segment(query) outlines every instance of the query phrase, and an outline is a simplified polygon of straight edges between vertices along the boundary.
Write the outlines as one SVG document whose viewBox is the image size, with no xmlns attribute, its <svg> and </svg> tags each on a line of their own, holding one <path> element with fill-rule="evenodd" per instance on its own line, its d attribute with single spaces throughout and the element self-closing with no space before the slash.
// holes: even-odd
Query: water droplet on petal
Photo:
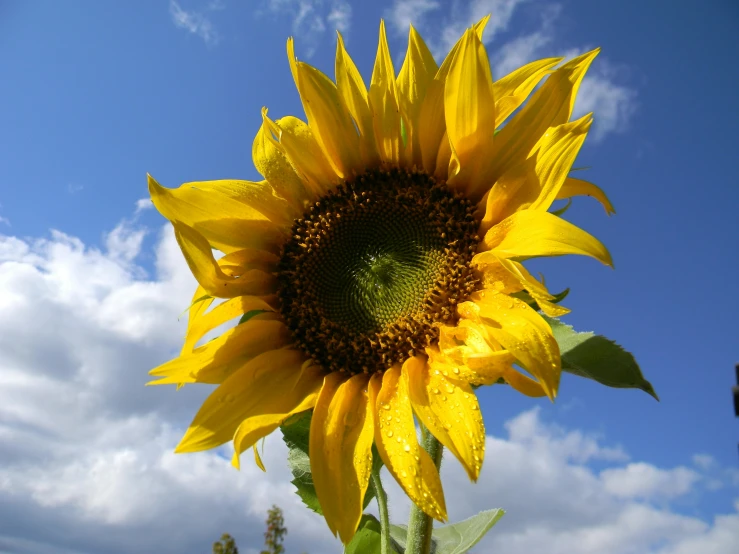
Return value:
<svg viewBox="0 0 739 554">
<path fill-rule="evenodd" d="M 388 437 L 392 437 L 393 435 L 393 431 L 389 430 L 391 431 L 387 431 L 387 435 Z"/>
</svg>

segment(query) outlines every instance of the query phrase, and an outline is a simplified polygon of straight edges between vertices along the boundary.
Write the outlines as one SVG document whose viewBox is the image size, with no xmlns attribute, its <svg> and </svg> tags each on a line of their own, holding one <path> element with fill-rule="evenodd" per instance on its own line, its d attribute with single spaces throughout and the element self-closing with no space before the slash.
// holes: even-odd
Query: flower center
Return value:
<svg viewBox="0 0 739 554">
<path fill-rule="evenodd" d="M 382 371 L 420 352 L 438 338 L 437 322 L 451 323 L 456 317 L 455 304 L 464 300 L 475 288 L 477 281 L 469 263 L 475 252 L 479 238 L 476 233 L 479 224 L 472 215 L 473 207 L 470 201 L 423 173 L 394 169 L 371 171 L 343 184 L 317 201 L 293 226 L 292 237 L 284 246 L 278 268 L 279 295 L 282 313 L 299 347 L 326 369 L 352 373 Z"/>
</svg>

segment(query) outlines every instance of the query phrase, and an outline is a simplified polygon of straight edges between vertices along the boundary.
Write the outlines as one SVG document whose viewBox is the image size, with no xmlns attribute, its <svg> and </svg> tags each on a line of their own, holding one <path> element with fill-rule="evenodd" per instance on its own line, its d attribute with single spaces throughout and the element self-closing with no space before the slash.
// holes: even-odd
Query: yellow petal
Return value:
<svg viewBox="0 0 739 554">
<path fill-rule="evenodd" d="M 387 42 L 384 21 L 381 20 L 378 47 L 369 92 L 369 100 L 373 115 L 373 125 L 378 153 L 381 161 L 395 164 L 399 162 L 402 143 L 401 135 L 399 107 L 395 73 Z"/>
<path fill-rule="evenodd" d="M 190 333 L 193 326 L 196 321 L 199 320 L 212 304 L 215 298 L 208 294 L 202 286 L 198 285 L 192 299 L 191 304 L 187 311 L 188 317 L 186 336 Z"/>
<path fill-rule="evenodd" d="M 309 449 L 313 481 L 324 516 L 331 531 L 338 534 L 342 542 L 347 545 L 355 533 L 363 512 L 363 501 L 368 486 L 372 465 L 373 420 L 367 394 L 368 375 L 362 374 L 355 375 L 348 379 L 342 373 L 332 373 L 326 377 L 317 400 L 311 423 Z"/>
<path fill-rule="evenodd" d="M 260 412 L 243 420 L 238 427 L 233 438 L 234 454 L 232 458 L 232 465 L 238 469 L 240 465 L 239 458 L 240 454 L 250 447 L 255 446 L 257 441 L 270 434 L 289 417 L 294 414 L 313 408 L 323 381 L 324 372 L 309 359 L 303 365 L 299 379 L 291 387 L 287 384 L 283 387 L 280 395 L 273 396 L 270 400 L 266 400 L 260 407 Z M 263 465 L 259 466 L 264 470 Z"/>
<path fill-rule="evenodd" d="M 577 196 L 591 196 L 600 202 L 605 209 L 608 215 L 614 214 L 615 210 L 604 192 L 596 185 L 587 181 L 574 178 L 568 177 L 560 189 L 557 195 L 556 199 L 565 199 Z"/>
<path fill-rule="evenodd" d="M 559 63 L 564 58 L 547 58 L 529 63 L 515 70 L 493 83 L 496 111 L 496 127 L 500 126 L 525 100 L 538 83 L 549 73 L 551 68 Z"/>
<path fill-rule="evenodd" d="M 458 310 L 461 316 L 470 319 L 478 318 L 485 324 L 487 332 L 508 351 L 515 356 L 521 365 L 540 381 L 548 396 L 553 400 L 556 396 L 561 371 L 559 347 L 548 324 L 539 314 L 524 302 L 504 294 L 484 292 L 472 294 L 469 301 L 459 305 Z"/>
<path fill-rule="evenodd" d="M 557 126 L 548 130 L 539 142 L 536 154 L 536 173 L 541 186 L 540 192 L 530 205 L 530 209 L 547 211 L 556 198 L 567 177 L 592 124 L 592 114 L 587 114 L 580 119 Z"/>
<path fill-rule="evenodd" d="M 289 39 L 287 44 L 288 56 L 296 85 L 300 95 L 309 125 L 330 162 L 340 177 L 349 178 L 352 174 L 361 172 L 363 168 L 360 153 L 360 138 L 356 131 L 350 114 L 343 102 L 335 84 L 324 74 L 315 68 L 295 59 L 293 40 Z"/>
<path fill-rule="evenodd" d="M 588 114 L 582 118 L 549 129 L 542 138 L 533 154 L 521 163 L 510 168 L 501 176 L 486 198 L 486 211 L 481 223 L 480 232 L 484 233 L 493 225 L 501 221 L 513 213 L 523 209 L 540 210 L 547 210 L 555 200 L 585 139 L 592 122 L 592 115 Z"/>
<path fill-rule="evenodd" d="M 151 370 L 150 375 L 161 378 L 150 383 L 154 385 L 180 383 L 220 383 L 249 360 L 266 351 L 274 350 L 289 344 L 290 334 L 286 326 L 281 321 L 273 320 L 252 319 L 226 331 L 218 337 L 195 349 L 191 352 L 173 359 Z"/>
<path fill-rule="evenodd" d="M 401 372 L 401 365 L 396 365 L 383 374 L 375 373 L 370 380 L 370 400 L 374 415 L 375 429 L 375 442 L 379 453 L 390 472 L 412 501 L 428 515 L 442 522 L 447 518 L 444 496 L 438 471 L 434 463 L 426 451 L 418 445 L 409 394 L 407 374 Z"/>
<path fill-rule="evenodd" d="M 206 189 L 204 183 L 198 183 L 198 189 L 188 183 L 176 189 L 168 189 L 161 186 L 150 176 L 148 176 L 149 191 L 153 202 L 160 213 L 169 220 L 183 222 L 201 233 L 213 247 L 225 252 L 229 252 L 243 248 L 256 248 L 277 250 L 289 231 L 287 227 L 281 227 L 270 221 L 266 215 L 247 204 L 233 199 L 226 194 L 213 189 Z"/>
<path fill-rule="evenodd" d="M 290 211 L 283 208 L 284 217 L 288 218 L 288 224 L 302 212 L 303 202 L 308 196 L 303 182 L 288 159 L 283 147 L 278 141 L 277 137 L 273 136 L 273 123 L 267 116 L 267 109 L 262 107 L 262 114 L 263 122 L 253 141 L 252 152 L 253 163 L 256 168 L 280 195 L 290 201 L 291 207 Z"/>
<path fill-rule="evenodd" d="M 487 334 L 486 326 L 477 321 L 466 319 L 461 319 L 456 326 L 441 326 L 440 331 L 440 337 L 438 349 L 427 349 L 430 368 L 443 374 L 451 375 L 474 386 L 493 384 L 500 378 L 505 376 L 515 362 L 515 357 Z"/>
<path fill-rule="evenodd" d="M 352 59 L 346 50 L 342 35 L 337 31 L 337 45 L 335 67 L 336 81 L 339 94 L 357 125 L 362 138 L 361 145 L 366 164 L 370 166 L 376 165 L 379 159 L 375 143 L 373 116 L 366 87 L 362 78 Z"/>
<path fill-rule="evenodd" d="M 199 340 L 208 332 L 250 311 L 258 310 L 274 312 L 277 299 L 275 295 L 261 296 L 241 296 L 230 299 L 218 305 L 208 312 L 204 314 L 200 312 L 191 315 L 183 347 L 181 353 L 185 354 L 191 352 Z"/>
<path fill-rule="evenodd" d="M 464 34 L 450 51 L 432 81 L 428 84 L 426 94 L 421 103 L 418 125 L 419 144 L 423 169 L 432 175 L 435 171 L 437 156 L 443 136 L 446 130 L 444 100 L 445 83 L 451 67 L 452 62 L 461 43 L 465 38 Z M 473 26 L 480 39 L 490 17 L 488 14 Z"/>
<path fill-rule="evenodd" d="M 487 263 L 483 266 L 483 270 L 487 270 L 487 274 L 495 274 L 499 275 L 504 271 L 518 283 L 518 287 L 511 286 L 501 287 L 497 286 L 497 281 L 493 282 L 493 286 L 485 287 L 494 289 L 500 292 L 513 292 L 524 289 L 528 291 L 531 296 L 537 303 L 543 312 L 550 317 L 559 317 L 570 312 L 570 310 L 564 307 L 551 302 L 554 298 L 543 284 L 534 278 L 521 263 L 512 260 L 496 258 L 491 263 Z M 489 254 L 489 259 L 493 256 Z"/>
<path fill-rule="evenodd" d="M 295 386 L 301 374 L 301 366 L 305 358 L 304 353 L 290 349 L 280 349 L 265 352 L 257 356 L 231 375 L 213 391 L 203 404 L 177 447 L 175 452 L 194 452 L 214 448 L 232 439 L 236 430 L 241 422 L 248 418 L 264 414 L 266 407 L 270 406 L 288 390 Z"/>
<path fill-rule="evenodd" d="M 256 443 L 253 447 L 254 454 L 255 460 L 256 465 L 264 472 L 266 472 L 266 469 L 259 454 L 258 449 Z"/>
<path fill-rule="evenodd" d="M 527 396 L 536 398 L 546 396 L 546 392 L 540 383 L 511 368 L 505 372 L 503 377 L 510 386 L 519 392 Z"/>
<path fill-rule="evenodd" d="M 455 56 L 451 64 L 445 87 L 444 109 L 447 131 L 452 150 L 449 172 L 449 185 L 462 190 L 470 197 L 482 196 L 481 188 L 486 184 L 477 179 L 479 172 L 475 170 L 480 159 L 486 160 L 488 154 L 492 149 L 495 124 L 495 100 L 493 94 L 493 86 L 489 60 L 484 45 L 472 29 L 466 31 Z"/>
<path fill-rule="evenodd" d="M 216 261 L 213 255 L 211 247 L 207 240 L 193 228 L 178 221 L 173 221 L 176 239 L 195 278 L 207 293 L 217 297 L 228 298 L 245 295 L 265 295 L 273 292 L 275 277 L 270 273 L 257 269 L 248 269 L 238 276 L 230 276 L 226 274 Z"/>
<path fill-rule="evenodd" d="M 476 482 L 483 461 L 485 445 L 485 433 L 483 421 L 475 394 L 470 385 L 463 381 L 458 380 L 459 369 L 454 367 L 447 377 L 441 372 L 437 373 L 429 368 L 424 357 L 415 356 L 404 363 L 403 370 L 408 375 L 410 397 L 414 412 L 419 419 L 434 436 L 457 457 L 464 467 L 470 479 Z"/>
<path fill-rule="evenodd" d="M 284 117 L 273 123 L 265 114 L 265 118 L 272 131 L 278 138 L 280 144 L 289 160 L 304 180 L 304 184 L 313 194 L 314 198 L 322 195 L 339 182 L 339 178 L 308 125 L 299 119 L 291 116 Z"/>
<path fill-rule="evenodd" d="M 496 182 L 505 171 L 528 157 L 541 138 L 548 129 L 568 122 L 579 86 L 589 66 L 600 50 L 597 49 L 572 60 L 554 71 L 523 107 L 500 131 L 493 141 L 495 145 L 488 164 L 481 169 L 482 179 L 490 184 Z"/>
<path fill-rule="evenodd" d="M 410 25 L 407 53 L 397 79 L 398 98 L 401 112 L 406 120 L 406 132 L 408 136 L 408 149 L 410 162 L 418 167 L 422 167 L 422 161 L 420 148 L 419 123 L 421 104 L 430 83 L 438 71 L 438 67 L 431 53 L 418 32 Z"/>
<path fill-rule="evenodd" d="M 523 210 L 512 215 L 490 229 L 485 236 L 481 246 L 490 251 L 478 254 L 472 259 L 475 264 L 494 262 L 496 257 L 501 259 L 516 258 L 528 258 L 544 256 L 558 256 L 568 254 L 579 254 L 593 257 L 606 265 L 613 266 L 610 254 L 603 244 L 591 235 L 570 223 L 548 212 L 529 210 Z"/>
</svg>

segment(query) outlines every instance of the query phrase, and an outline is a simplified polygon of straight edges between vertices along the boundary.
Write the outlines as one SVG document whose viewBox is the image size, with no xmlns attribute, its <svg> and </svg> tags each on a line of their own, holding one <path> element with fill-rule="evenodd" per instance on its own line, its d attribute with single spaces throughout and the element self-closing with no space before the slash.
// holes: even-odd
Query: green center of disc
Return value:
<svg viewBox="0 0 739 554">
<path fill-rule="evenodd" d="M 382 370 L 429 345 L 439 333 L 432 323 L 455 318 L 454 304 L 473 291 L 476 280 L 468 265 L 477 244 L 476 227 L 469 201 L 424 174 L 395 170 L 390 172 L 371 172 L 345 183 L 316 202 L 294 226 L 293 237 L 284 247 L 278 270 L 279 293 L 282 312 L 298 345 L 317 361 L 328 368 L 352 373 Z"/>
</svg>

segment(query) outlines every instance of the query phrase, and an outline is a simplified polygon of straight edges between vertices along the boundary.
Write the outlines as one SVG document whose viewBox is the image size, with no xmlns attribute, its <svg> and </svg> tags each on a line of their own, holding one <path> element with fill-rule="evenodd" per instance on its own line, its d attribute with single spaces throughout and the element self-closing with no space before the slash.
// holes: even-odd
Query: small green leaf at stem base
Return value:
<svg viewBox="0 0 739 554">
<path fill-rule="evenodd" d="M 482 539 L 485 534 L 496 524 L 505 513 L 503 509 L 491 509 L 479 513 L 472 517 L 457 523 L 435 528 L 432 532 L 431 546 L 430 553 L 435 554 L 462 554 L 467 552 Z M 401 548 L 405 548 L 407 541 L 407 527 L 403 525 L 390 525 L 391 537 Z"/>
<path fill-rule="evenodd" d="M 590 332 L 576 332 L 572 327 L 561 322 L 557 319 L 543 316 L 549 324 L 560 349 L 562 370 L 575 375 L 592 379 L 609 387 L 622 388 L 639 388 L 659 400 L 658 396 L 650 382 L 646 380 L 632 354 L 625 350 L 621 346 L 607 338 Z"/>
<path fill-rule="evenodd" d="M 345 547 L 344 554 L 380 554 L 381 550 L 381 527 L 380 523 L 372 514 L 363 515 L 356 533 L 350 543 Z M 391 541 L 392 554 L 402 554 L 403 550 L 401 546 L 394 541 Z"/>
</svg>

